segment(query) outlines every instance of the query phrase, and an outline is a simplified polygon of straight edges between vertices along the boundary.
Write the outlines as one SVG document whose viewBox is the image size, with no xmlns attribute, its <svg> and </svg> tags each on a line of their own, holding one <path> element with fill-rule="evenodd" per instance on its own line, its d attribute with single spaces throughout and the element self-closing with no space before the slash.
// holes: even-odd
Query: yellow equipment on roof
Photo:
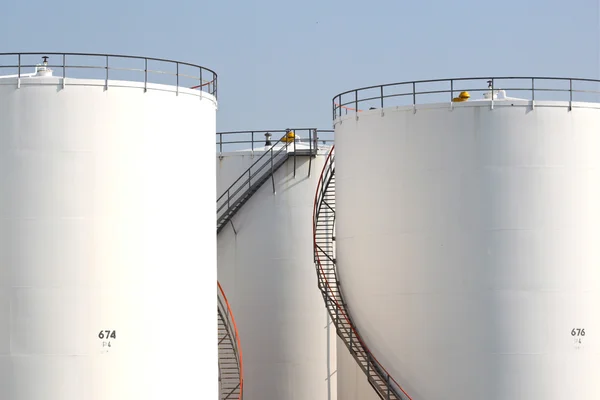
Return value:
<svg viewBox="0 0 600 400">
<path fill-rule="evenodd" d="M 458 97 L 453 98 L 452 102 L 462 102 L 466 101 L 470 98 L 470 94 L 466 91 L 462 91 L 459 95 Z"/>
<path fill-rule="evenodd" d="M 289 131 L 279 140 L 286 143 L 290 143 L 294 141 L 295 139 L 295 135 L 294 131 Z"/>
</svg>

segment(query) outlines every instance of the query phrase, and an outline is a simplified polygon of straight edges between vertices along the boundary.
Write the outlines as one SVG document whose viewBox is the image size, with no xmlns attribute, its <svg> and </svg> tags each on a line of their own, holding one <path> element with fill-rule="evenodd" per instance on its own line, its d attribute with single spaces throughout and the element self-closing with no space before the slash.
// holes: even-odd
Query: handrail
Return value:
<svg viewBox="0 0 600 400">
<path fill-rule="evenodd" d="M 217 232 L 219 232 L 235 213 L 238 207 L 247 199 L 246 195 L 251 189 L 256 189 L 270 176 L 272 181 L 273 191 L 275 193 L 274 171 L 289 157 L 293 155 L 294 161 L 294 178 L 296 173 L 296 159 L 297 155 L 308 155 L 312 156 L 316 154 L 317 146 L 313 138 L 316 138 L 316 129 L 311 129 L 308 130 L 309 137 L 306 141 L 308 144 L 308 148 L 297 148 L 297 144 L 303 141 L 297 139 L 294 133 L 298 130 L 292 129 L 288 129 L 274 132 L 286 132 L 283 136 L 268 148 L 255 162 L 247 169 L 221 194 L 217 200 Z M 312 157 L 309 160 L 309 176 L 311 171 L 312 161 Z M 255 133 L 258 131 L 249 131 Z M 292 132 L 294 135 L 289 136 Z"/>
<path fill-rule="evenodd" d="M 351 111 L 362 112 L 363 110 L 353 108 L 345 106 L 346 105 L 340 105 L 334 102 L 334 107 L 338 106 L 337 107 L 345 109 Z"/>
<path fill-rule="evenodd" d="M 321 207 L 322 200 L 326 191 L 325 182 L 329 182 L 334 173 L 334 154 L 335 146 L 333 146 L 330 151 L 325 161 L 325 164 L 321 172 L 317 185 L 313 207 L 313 242 L 315 250 L 315 260 L 320 274 L 328 290 L 327 297 L 334 301 L 337 311 L 345 320 L 359 342 L 368 357 L 374 364 L 385 376 L 384 382 L 393 382 L 402 392 L 408 400 L 413 400 L 402 387 L 387 371 L 370 350 L 358 332 L 354 324 L 349 317 L 344 308 L 335 297 L 329 294 L 334 292 L 324 271 L 319 254 L 317 240 L 317 223 Z M 344 298 L 341 293 L 341 288 L 337 288 L 340 298 Z M 329 260 L 334 264 L 335 256 Z"/>
<path fill-rule="evenodd" d="M 68 69 L 91 70 L 105 70 L 103 79 L 107 88 L 111 79 L 115 80 L 114 71 L 126 71 L 143 73 L 143 79 L 139 81 L 144 83 L 144 88 L 147 88 L 148 83 L 159 83 L 149 79 L 149 75 L 171 76 L 175 78 L 171 85 L 181 88 L 198 89 L 217 97 L 217 74 L 211 69 L 194 64 L 166 59 L 115 54 L 89 53 L 36 52 L 20 52 L 16 53 L 0 53 L 0 57 L 17 57 L 16 63 L 10 64 L 0 63 L 0 69 L 12 68 L 17 70 L 16 77 L 20 79 L 28 75 L 21 70 L 25 68 L 57 68 L 62 71 L 62 75 L 53 75 L 63 79 L 63 86 L 68 78 L 66 73 Z M 67 57 L 87 57 L 91 59 L 99 59 L 103 65 L 91 65 L 69 64 Z M 143 67 L 137 68 L 110 67 L 111 63 L 117 60 L 135 60 L 143 62 Z M 172 66 L 175 71 L 170 71 L 149 68 L 149 63 L 167 63 Z M 38 56 L 46 59 L 42 64 L 23 63 L 23 57 Z M 60 62 L 51 64 L 46 61 L 51 56 L 60 56 Z M 181 72 L 182 66 L 195 70 L 195 74 L 191 75 Z M 184 85 L 182 80 L 189 81 L 191 85 Z M 113 70 L 113 77 L 109 75 Z"/>
<path fill-rule="evenodd" d="M 340 93 L 333 97 L 333 120 L 342 116 L 342 109 L 353 111 L 360 112 L 359 104 L 369 103 L 369 105 L 380 108 L 388 107 L 397 104 L 390 104 L 389 98 L 409 98 L 408 105 L 425 104 L 419 101 L 424 95 L 431 95 L 448 94 L 435 100 L 452 102 L 456 95 L 462 91 L 473 92 L 480 92 L 506 90 L 525 92 L 531 95 L 523 100 L 541 100 L 535 96 L 539 93 L 550 93 L 555 97 L 559 94 L 565 94 L 564 100 L 569 102 L 570 109 L 574 101 L 585 101 L 574 99 L 574 95 L 584 93 L 596 95 L 600 95 L 600 89 L 587 90 L 581 89 L 574 89 L 574 84 L 600 84 L 600 80 L 581 78 L 542 77 L 472 77 L 468 78 L 455 78 L 409 81 L 362 87 Z M 518 80 L 527 81 L 527 85 L 511 87 L 502 87 L 503 80 L 513 82 Z M 418 86 L 433 85 L 446 84 L 440 88 L 421 90 Z M 476 86 L 464 86 L 464 82 L 480 81 Z M 544 87 L 543 82 L 550 82 L 557 85 L 550 88 Z M 348 101 L 343 101 L 347 95 L 351 95 L 352 99 Z M 409 90 L 402 90 L 401 86 L 408 86 Z M 369 92 L 366 98 L 359 95 Z M 558 87 L 558 82 L 563 85 L 563 88 Z M 384 93 L 391 89 L 396 89 L 389 93 Z"/>
<path fill-rule="evenodd" d="M 240 389 L 240 393 L 238 399 L 242 400 L 243 396 L 243 383 L 244 379 L 243 366 L 243 358 L 240 337 L 232 310 L 227 298 L 219 282 L 217 281 L 219 292 L 222 297 L 225 304 L 224 310 L 223 311 L 227 312 L 224 314 L 228 317 L 227 323 L 232 329 L 235 340 L 234 341 L 234 351 L 236 355 L 238 362 L 239 367 Z M 221 299 L 218 297 L 219 303 L 221 303 Z"/>
<path fill-rule="evenodd" d="M 333 138 L 334 130 L 329 130 L 313 128 L 292 128 L 294 129 L 258 130 L 224 131 L 216 132 L 216 141 L 217 151 L 219 155 L 226 151 L 243 150 L 240 145 L 247 145 L 250 151 L 264 151 L 266 139 L 264 134 L 271 134 L 273 138 L 291 131 L 295 132 L 296 136 L 296 142 L 299 143 L 309 144 L 309 140 L 313 142 L 312 147 L 316 149 L 319 144 L 333 144 Z M 324 137 L 320 136 L 324 133 Z"/>
<path fill-rule="evenodd" d="M 275 157 L 284 151 L 287 155 L 288 143 L 284 142 L 280 139 L 274 144 L 263 154 L 247 169 L 238 177 L 236 181 L 229 186 L 217 200 L 217 222 L 224 216 L 227 211 L 237 200 L 236 196 L 248 185 L 248 191 L 252 184 L 252 178 L 256 176 L 259 172 L 263 170 L 268 163 L 272 163 Z M 262 164 L 258 170 L 252 173 L 252 169 L 264 159 L 268 156 L 266 155 L 271 155 L 267 162 Z M 283 143 L 282 148 L 281 146 L 275 154 L 274 152 L 274 148 Z M 233 190 L 236 185 L 244 179 L 245 179 L 236 190 Z M 218 205 L 223 200 L 222 205 Z"/>
</svg>

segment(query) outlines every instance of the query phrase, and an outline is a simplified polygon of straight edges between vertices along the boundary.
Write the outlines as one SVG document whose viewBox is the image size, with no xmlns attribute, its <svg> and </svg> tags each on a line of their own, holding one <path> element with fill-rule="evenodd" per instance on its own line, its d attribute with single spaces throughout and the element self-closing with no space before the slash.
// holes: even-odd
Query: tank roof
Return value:
<svg viewBox="0 0 600 400">
<path fill-rule="evenodd" d="M 528 102 L 539 101 L 559 101 L 568 102 L 570 107 L 573 102 L 600 103 L 600 80 L 592 79 L 548 77 L 477 77 L 473 78 L 455 78 L 400 82 L 359 88 L 340 93 L 333 98 L 333 120 L 348 114 L 358 113 L 369 110 L 399 106 L 413 106 L 416 110 L 417 105 L 441 103 L 464 103 L 502 101 L 511 100 Z"/>
<path fill-rule="evenodd" d="M 55 77 L 73 79 L 103 79 L 108 87 L 110 81 L 134 81 L 143 82 L 144 86 L 148 84 L 161 84 L 203 91 L 217 98 L 217 75 L 213 70 L 195 64 L 167 59 L 114 54 L 84 53 L 35 52 L 23 52 L 19 53 L 0 53 L 0 71 L 9 72 L 0 78 L 23 78 L 37 76 L 44 67 L 52 70 Z"/>
</svg>

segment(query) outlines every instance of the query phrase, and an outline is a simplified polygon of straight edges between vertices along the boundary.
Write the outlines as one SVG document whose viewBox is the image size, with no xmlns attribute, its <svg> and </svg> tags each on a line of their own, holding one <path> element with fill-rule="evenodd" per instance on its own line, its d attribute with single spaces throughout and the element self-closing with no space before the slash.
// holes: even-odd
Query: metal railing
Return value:
<svg viewBox="0 0 600 400">
<path fill-rule="evenodd" d="M 313 217 L 313 232 L 314 254 L 319 289 L 323 296 L 326 307 L 335 326 L 337 334 L 342 340 L 359 366 L 365 374 L 368 381 L 381 399 L 394 400 L 412 400 L 406 391 L 391 376 L 371 352 L 359 333 L 347 310 L 337 270 L 334 238 L 335 234 L 335 171 L 334 148 L 332 148 L 327 158 L 319 179 L 315 195 Z"/>
<path fill-rule="evenodd" d="M 334 131 L 312 128 L 295 128 L 297 129 L 273 130 L 259 130 L 231 131 L 217 132 L 216 137 L 216 150 L 219 155 L 224 152 L 231 151 L 248 150 L 252 152 L 257 151 L 264 151 L 268 146 L 265 134 L 269 134 L 275 139 L 281 137 L 290 131 L 294 131 L 296 136 L 296 143 L 307 144 L 315 149 L 325 145 L 333 145 L 333 141 Z"/>
<path fill-rule="evenodd" d="M 283 136 L 257 159 L 249 168 L 238 177 L 236 181 L 229 186 L 217 200 L 217 234 L 221 230 L 254 191 L 270 176 L 272 181 L 273 192 L 275 193 L 274 173 L 276 168 L 282 164 L 289 156 L 288 150 L 289 142 L 282 140 L 287 136 Z M 295 147 L 295 141 L 293 143 Z"/>
<path fill-rule="evenodd" d="M 41 52 L 24 52 L 20 53 L 0 53 L 0 76 L 8 74 L 17 78 L 22 78 L 31 76 L 40 68 L 48 68 L 53 70 L 53 76 L 61 78 L 63 86 L 69 84 L 69 79 L 102 79 L 106 88 L 110 87 L 111 81 L 134 81 L 143 83 L 144 90 L 148 90 L 148 84 L 161 84 L 174 86 L 178 89 L 183 88 L 200 90 L 217 97 L 217 74 L 210 69 L 194 64 L 164 59 L 112 54 L 76 53 Z"/>
<path fill-rule="evenodd" d="M 296 177 L 297 161 L 297 156 L 309 156 L 308 175 L 310 176 L 312 165 L 312 156 L 316 155 L 318 150 L 318 144 L 316 140 L 319 130 L 302 128 L 294 129 L 263 131 L 243 131 L 218 133 L 217 136 L 221 138 L 217 145 L 237 143 L 246 143 L 242 140 L 223 142 L 222 135 L 251 133 L 252 146 L 255 150 L 255 135 L 262 133 L 271 133 L 283 134 L 280 139 L 273 143 L 269 141 L 261 148 L 263 152 L 222 194 L 217 200 L 217 234 L 227 224 L 239 209 L 259 187 L 271 177 L 273 194 L 275 191 L 274 173 L 289 157 L 293 157 L 293 176 Z M 294 133 L 293 140 L 287 135 Z M 303 138 L 302 134 L 307 134 Z"/>
<path fill-rule="evenodd" d="M 332 99 L 333 107 L 333 119 L 346 115 L 373 109 L 397 106 L 411 106 L 415 107 L 420 104 L 444 102 L 451 102 L 461 92 L 465 91 L 471 94 L 488 92 L 495 93 L 500 90 L 515 92 L 521 100 L 538 101 L 566 101 L 570 110 L 574 102 L 598 102 L 600 98 L 600 80 L 572 78 L 542 77 L 476 77 L 474 78 L 460 78 L 411 81 L 372 86 L 364 87 L 347 91 L 337 95 Z M 489 100 L 494 101 L 493 97 Z"/>
<path fill-rule="evenodd" d="M 226 343 L 226 349 L 234 354 L 225 353 L 219 356 L 220 384 L 221 388 L 220 399 L 235 399 L 242 400 L 243 396 L 243 383 L 244 379 L 242 350 L 238 331 L 234 317 L 229 303 L 219 282 L 217 282 L 218 288 L 218 316 L 225 331 L 219 339 L 219 351 L 223 348 L 222 344 Z M 227 377 L 221 369 L 221 366 L 225 367 L 232 362 L 231 355 L 236 359 L 234 361 L 237 366 L 237 370 L 233 377 L 228 368 L 222 368 L 227 370 Z"/>
</svg>

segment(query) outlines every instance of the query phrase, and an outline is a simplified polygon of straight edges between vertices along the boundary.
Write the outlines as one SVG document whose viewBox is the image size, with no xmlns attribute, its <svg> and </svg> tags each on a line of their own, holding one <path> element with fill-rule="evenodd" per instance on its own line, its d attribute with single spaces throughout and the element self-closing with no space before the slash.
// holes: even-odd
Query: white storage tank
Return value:
<svg viewBox="0 0 600 400">
<path fill-rule="evenodd" d="M 600 391 L 600 245 L 600 103 L 579 100 L 587 83 L 568 79 L 544 81 L 528 78 L 519 82 L 493 80 L 485 97 L 473 89 L 459 97 L 459 81 L 446 81 L 448 101 L 422 104 L 420 92 L 439 90 L 426 82 L 406 85 L 408 105 L 394 105 L 403 89 L 387 86 L 374 88 L 375 95 L 362 96 L 361 90 L 334 99 L 336 155 L 337 267 L 350 314 L 374 355 L 414 400 L 445 400 L 566 399 L 596 400 Z M 339 381 L 350 387 L 339 387 L 340 394 L 361 390 L 356 386 L 356 369 L 341 364 Z M 501 86 L 528 90 L 496 92 Z M 337 362 L 353 363 L 351 356 Z"/>
<path fill-rule="evenodd" d="M 323 140 L 328 134 L 318 131 L 319 147 L 316 156 L 298 155 L 294 163 L 293 155 L 275 172 L 274 180 L 268 179 L 248 200 L 218 234 L 218 276 L 233 309 L 244 353 L 244 400 L 290 399 L 299 400 L 337 400 L 335 330 L 332 326 L 316 283 L 316 275 L 313 258 L 312 217 L 315 189 L 330 146 L 323 146 Z M 224 193 L 230 185 L 265 153 L 265 132 L 250 132 L 235 132 L 217 136 L 217 152 L 222 147 L 222 154 L 217 153 L 218 195 Z M 291 129 L 295 136 L 298 153 L 309 151 L 308 139 L 315 137 L 313 130 Z M 287 132 L 270 131 L 272 145 Z M 294 143 L 290 140 L 287 151 L 293 153 Z M 219 137 L 230 145 L 219 146 Z M 265 157 L 257 165 L 269 159 Z"/>
<path fill-rule="evenodd" d="M 2 72 L 13 77 L 0 77 L 0 399 L 13 400 L 161 400 L 174 398 L 218 399 L 217 324 L 215 320 L 216 242 L 214 231 L 214 206 L 215 170 L 212 155 L 216 108 L 216 74 L 207 69 L 183 63 L 123 56 L 51 54 L 48 61 L 33 69 L 43 54 L 0 55 L 3 64 L 16 66 Z M 172 83 L 152 84 L 158 64 L 168 67 Z M 138 70 L 135 80 L 119 80 L 122 62 Z M 97 79 L 70 78 L 88 75 L 106 77 Z M 187 82 L 184 74 L 198 77 Z"/>
</svg>

